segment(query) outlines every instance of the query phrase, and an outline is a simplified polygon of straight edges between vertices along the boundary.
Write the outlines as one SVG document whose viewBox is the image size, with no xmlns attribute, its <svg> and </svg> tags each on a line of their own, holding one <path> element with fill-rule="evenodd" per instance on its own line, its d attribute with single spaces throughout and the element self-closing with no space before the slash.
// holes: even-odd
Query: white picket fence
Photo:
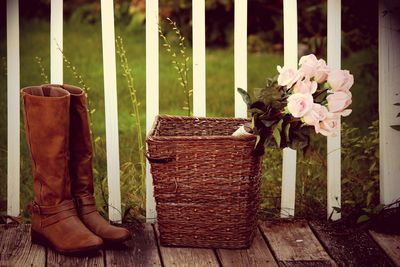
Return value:
<svg viewBox="0 0 400 267">
<path fill-rule="evenodd" d="M 118 126 L 114 20 L 113 0 L 101 0 L 101 10 L 103 50 L 104 85 L 107 156 L 107 168 L 109 195 L 109 219 L 115 221 L 121 220 L 120 173 Z M 19 16 L 17 0 L 7 0 L 7 21 L 8 121 L 8 198 L 7 213 L 12 216 L 20 215 L 20 138 L 19 97 L 20 82 L 19 49 Z M 158 0 L 147 0 L 146 5 L 146 51 L 152 51 L 146 54 L 146 95 L 152 97 L 146 97 L 146 130 L 149 131 L 155 117 L 159 112 L 159 72 Z M 192 0 L 193 10 L 193 105 L 195 116 L 205 116 L 206 112 L 205 9 L 205 0 Z M 235 117 L 246 117 L 246 107 L 236 91 L 236 87 L 247 88 L 247 0 L 235 0 L 234 23 L 234 63 L 235 85 L 231 92 L 235 95 Z M 51 83 L 63 83 L 63 61 L 61 52 L 56 47 L 57 42 L 62 49 L 63 40 L 63 0 L 51 0 L 51 55 Z M 328 197 L 327 214 L 331 214 L 333 205 L 340 207 L 341 195 L 341 150 L 340 137 L 328 138 L 328 150 L 327 154 L 328 166 Z M 297 67 L 298 59 L 298 47 L 297 0 L 284 0 L 283 10 L 284 32 L 284 62 L 286 66 Z M 341 68 L 341 0 L 328 0 L 328 64 L 334 68 Z M 283 150 L 282 195 L 282 217 L 294 216 L 295 210 L 296 151 L 289 149 Z M 155 203 L 153 195 L 152 177 L 147 163 L 146 182 L 146 217 L 150 220 L 156 218 Z M 334 212 L 333 219 L 340 219 L 340 213 Z"/>
</svg>

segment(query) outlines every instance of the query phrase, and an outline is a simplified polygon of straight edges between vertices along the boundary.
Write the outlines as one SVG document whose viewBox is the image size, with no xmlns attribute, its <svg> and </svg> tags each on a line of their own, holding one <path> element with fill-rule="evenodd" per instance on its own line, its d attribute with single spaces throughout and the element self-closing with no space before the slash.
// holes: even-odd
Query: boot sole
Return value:
<svg viewBox="0 0 400 267">
<path fill-rule="evenodd" d="M 64 250 L 56 248 L 56 247 L 41 234 L 31 229 L 31 241 L 34 245 L 35 244 L 50 248 L 55 251 L 63 255 L 70 256 L 88 256 L 84 254 L 95 252 L 102 248 L 102 245 L 99 245 L 87 247 L 81 249 L 71 250 Z"/>
</svg>

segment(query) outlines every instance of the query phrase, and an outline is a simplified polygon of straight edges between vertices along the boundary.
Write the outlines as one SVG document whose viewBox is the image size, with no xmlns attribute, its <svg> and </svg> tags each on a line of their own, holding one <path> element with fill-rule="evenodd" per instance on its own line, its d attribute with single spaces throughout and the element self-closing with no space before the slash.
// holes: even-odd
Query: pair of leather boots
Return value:
<svg viewBox="0 0 400 267">
<path fill-rule="evenodd" d="M 23 88 L 21 94 L 23 99 L 26 137 L 30 152 L 34 179 L 34 200 L 28 209 L 32 212 L 31 233 L 32 242 L 47 246 L 63 254 L 78 254 L 98 250 L 105 243 L 120 243 L 130 238 L 129 230 L 119 227 L 113 226 L 100 215 L 96 208 L 93 183 L 92 162 L 92 147 L 87 109 L 86 95 L 81 88 L 69 85 L 43 85 Z"/>
</svg>

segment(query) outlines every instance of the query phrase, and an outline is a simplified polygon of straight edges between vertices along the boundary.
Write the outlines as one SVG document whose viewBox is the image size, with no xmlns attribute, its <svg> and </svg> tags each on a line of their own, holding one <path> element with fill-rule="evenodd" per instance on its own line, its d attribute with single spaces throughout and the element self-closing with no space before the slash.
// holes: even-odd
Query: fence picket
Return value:
<svg viewBox="0 0 400 267">
<path fill-rule="evenodd" d="M 247 1 L 239 0 L 235 0 L 234 3 L 234 78 L 235 80 L 234 85 L 235 117 L 247 118 L 247 108 L 240 95 L 237 91 L 238 87 L 242 88 L 247 91 Z"/>
<path fill-rule="evenodd" d="M 102 35 L 103 61 L 104 89 L 106 132 L 107 167 L 108 186 L 109 194 L 109 219 L 113 221 L 121 221 L 121 204 L 120 181 L 119 139 L 118 130 L 117 92 L 116 71 L 115 44 L 114 21 L 114 6 L 112 0 L 101 0 L 101 13 Z"/>
<path fill-rule="evenodd" d="M 295 206 L 296 173 L 297 151 L 286 147 L 283 151 L 282 178 L 281 201 L 281 217 L 287 217 L 294 216 Z M 297 11 L 297 0 L 284 0 L 283 4 L 284 36 L 284 66 L 295 68 L 297 68 L 298 56 L 298 34 Z"/>
<path fill-rule="evenodd" d="M 399 124 L 399 118 L 395 116 L 399 113 L 399 106 L 395 106 L 394 103 L 400 102 L 399 90 L 400 86 L 400 77 L 399 73 L 400 59 L 400 50 L 399 52 L 400 36 L 398 30 L 400 27 L 397 10 L 399 6 L 398 0 L 384 0 L 379 2 L 379 135 L 380 141 L 379 145 L 380 171 L 380 202 L 387 205 L 394 202 L 400 198 L 400 166 L 399 162 L 400 154 L 400 133 L 389 126 Z"/>
<path fill-rule="evenodd" d="M 146 1 L 146 132 L 149 132 L 153 124 L 155 118 L 159 112 L 159 46 L 158 23 L 158 1 L 154 0 L 155 1 Z M 156 217 L 155 202 L 153 188 L 153 182 L 150 170 L 150 165 L 147 161 L 146 168 L 146 217 L 148 221 L 153 221 Z"/>
<path fill-rule="evenodd" d="M 51 4 L 50 23 L 50 79 L 51 83 L 58 84 L 63 84 L 63 59 L 61 51 L 63 50 L 63 0 L 52 0 L 50 6 Z"/>
<path fill-rule="evenodd" d="M 7 214 L 11 216 L 18 216 L 20 213 L 20 97 L 19 91 L 20 89 L 20 60 L 19 49 L 20 45 L 19 40 L 19 0 L 7 0 L 7 73 L 7 141 L 8 139 L 7 148 Z"/>
<path fill-rule="evenodd" d="M 340 124 L 340 119 L 339 121 L 339 134 L 335 137 L 328 137 L 327 140 L 327 216 L 329 217 L 333 211 L 332 218 L 334 220 L 340 219 L 341 215 L 332 208 L 341 206 L 341 147 Z M 327 13 L 327 44 L 328 42 L 327 53 L 328 57 L 327 62 L 332 69 L 341 69 L 341 0 L 328 0 Z"/>
<path fill-rule="evenodd" d="M 206 53 L 205 30 L 205 0 L 192 0 L 192 15 L 193 27 L 192 31 L 193 47 L 193 114 L 196 116 L 206 116 Z"/>
</svg>

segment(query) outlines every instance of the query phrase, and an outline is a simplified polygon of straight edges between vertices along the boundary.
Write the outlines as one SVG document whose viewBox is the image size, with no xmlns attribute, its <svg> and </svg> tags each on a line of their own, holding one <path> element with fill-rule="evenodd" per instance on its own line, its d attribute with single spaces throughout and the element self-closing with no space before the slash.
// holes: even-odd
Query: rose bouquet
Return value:
<svg viewBox="0 0 400 267">
<path fill-rule="evenodd" d="M 253 101 L 248 93 L 239 87 L 238 90 L 247 106 L 252 118 L 252 124 L 250 128 L 253 134 L 257 135 L 257 140 L 254 152 L 259 155 L 264 154 L 264 146 L 275 146 L 281 148 L 289 147 L 306 151 L 310 143 L 310 136 L 313 132 L 328 136 L 335 136 L 338 128 L 338 119 L 342 116 L 347 116 L 352 112 L 348 108 L 352 101 L 352 96 L 350 89 L 354 82 L 353 75 L 347 70 L 331 70 L 323 59 L 317 59 L 315 55 L 311 54 L 300 58 L 299 69 L 277 66 L 278 74 L 273 79 L 268 79 L 264 88 L 255 89 L 255 100 Z"/>
</svg>

